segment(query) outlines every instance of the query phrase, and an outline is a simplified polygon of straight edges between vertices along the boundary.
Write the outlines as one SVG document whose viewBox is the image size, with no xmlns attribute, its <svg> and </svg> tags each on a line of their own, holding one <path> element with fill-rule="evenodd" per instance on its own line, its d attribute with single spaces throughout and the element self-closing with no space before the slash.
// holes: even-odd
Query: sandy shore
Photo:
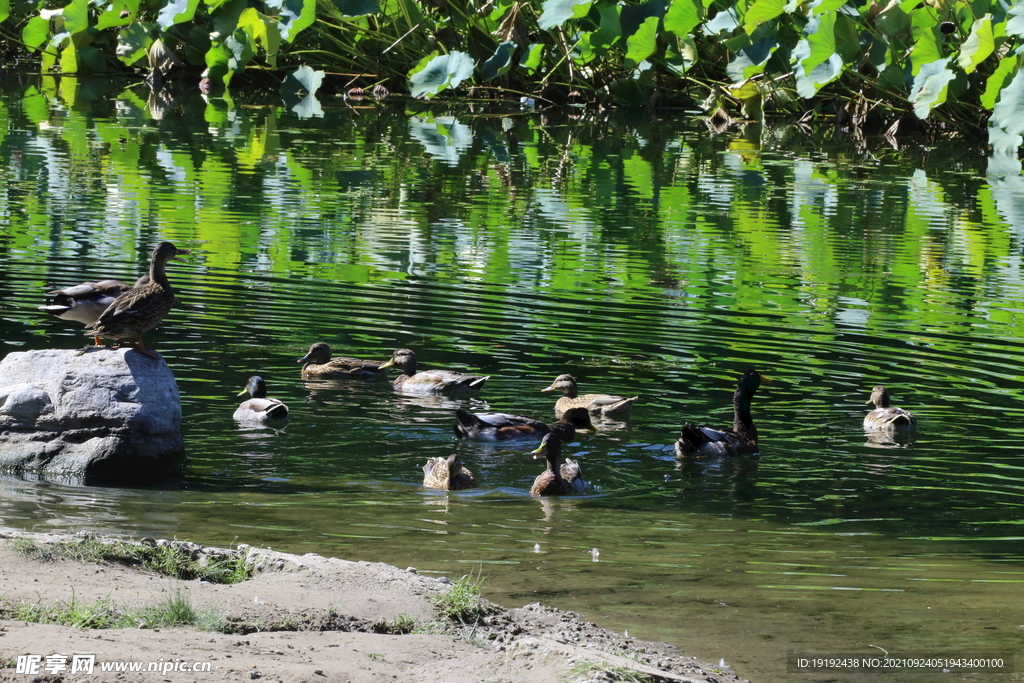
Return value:
<svg viewBox="0 0 1024 683">
<path fill-rule="evenodd" d="M 304 681 L 493 683 L 564 683 L 630 680 L 714 683 L 733 683 L 742 679 L 699 665 L 694 659 L 675 655 L 673 646 L 646 642 L 596 627 L 576 614 L 534 604 L 511 610 L 483 602 L 486 615 L 472 623 L 455 623 L 441 612 L 434 601 L 453 586 L 447 578 L 435 578 L 380 563 L 353 562 L 311 554 L 300 556 L 243 546 L 230 550 L 206 548 L 185 542 L 170 544 L 199 558 L 241 553 L 255 572 L 251 579 L 233 584 L 186 581 L 133 567 L 27 554 L 16 539 L 27 539 L 43 545 L 71 541 L 77 537 L 0 530 L 0 601 L 6 610 L 25 604 L 95 605 L 99 600 L 133 613 L 176 595 L 195 607 L 219 615 L 227 633 L 190 627 L 156 628 L 141 622 L 133 628 L 89 629 L 6 620 L 0 622 L 0 681 L 119 681 Z M 101 665 L 116 666 L 122 662 L 155 663 L 160 672 L 101 672 Z M 17 659 L 26 655 L 42 655 L 37 674 L 16 673 Z M 94 655 L 93 674 L 69 673 L 75 655 Z M 47 655 L 63 654 L 67 669 L 46 671 Z M 379 633 L 411 628 L 411 634 Z"/>
</svg>

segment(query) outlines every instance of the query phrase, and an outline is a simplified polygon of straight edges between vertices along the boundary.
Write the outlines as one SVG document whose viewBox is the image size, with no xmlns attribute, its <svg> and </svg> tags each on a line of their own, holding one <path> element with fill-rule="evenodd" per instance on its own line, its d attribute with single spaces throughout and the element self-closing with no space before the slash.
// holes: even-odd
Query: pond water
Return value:
<svg viewBox="0 0 1024 683">
<path fill-rule="evenodd" d="M 1024 188 L 1019 174 L 994 175 L 982 152 L 967 144 L 904 148 L 788 127 L 717 132 L 685 113 L 655 121 L 646 112 L 492 112 L 474 105 L 323 100 L 321 116 L 303 120 L 278 105 L 185 97 L 158 104 L 141 88 L 9 77 L 0 96 L 0 256 L 3 352 L 83 345 L 82 328 L 39 313 L 47 289 L 102 277 L 135 278 L 160 239 L 194 250 L 189 262 L 168 267 L 181 304 L 148 339 L 167 358 L 182 391 L 188 464 L 182 480 L 146 489 L 71 486 L 53 482 L 0 479 L 0 526 L 171 537 L 220 546 L 236 542 L 415 567 L 426 573 L 483 574 L 486 596 L 513 607 L 538 600 L 583 614 L 602 625 L 670 643 L 758 682 L 827 679 L 786 673 L 788 653 L 1020 654 L 1024 623 L 1024 342 Z M 554 397 L 539 391 L 564 371 L 575 375 L 583 391 L 642 396 L 627 423 L 605 423 L 565 448 L 598 489 L 586 496 L 535 499 L 527 492 L 541 465 L 528 452 L 534 445 L 456 442 L 451 429 L 455 406 L 551 418 Z M 460 399 L 397 396 L 388 383 L 304 383 L 296 362 L 314 341 L 327 341 L 337 353 L 384 360 L 397 347 L 414 348 L 422 365 L 491 374 L 480 396 Z M 680 466 L 671 449 L 683 420 L 728 426 L 736 378 L 750 366 L 771 378 L 753 400 L 762 447 L 758 458 Z M 902 440 L 872 439 L 860 427 L 870 389 L 881 382 L 920 419 L 917 431 Z M 247 376 L 257 372 L 293 412 L 284 429 L 240 427 L 230 419 Z M 446 495 L 420 488 L 425 458 L 455 453 L 476 473 L 480 488 Z"/>
</svg>

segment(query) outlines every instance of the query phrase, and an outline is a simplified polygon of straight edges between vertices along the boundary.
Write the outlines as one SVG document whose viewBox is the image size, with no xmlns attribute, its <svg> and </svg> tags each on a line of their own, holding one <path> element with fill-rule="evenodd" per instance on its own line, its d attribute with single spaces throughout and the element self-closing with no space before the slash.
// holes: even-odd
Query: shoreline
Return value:
<svg viewBox="0 0 1024 683">
<path fill-rule="evenodd" d="M 408 681 L 562 683 L 634 680 L 692 683 L 738 683 L 743 679 L 675 653 L 672 645 L 645 641 L 597 627 L 578 614 L 534 603 L 512 610 L 471 595 L 472 581 L 430 577 L 382 563 L 354 562 L 310 553 L 301 556 L 242 545 L 229 549 L 206 547 L 185 541 L 128 540 L 84 534 L 66 535 L 0 529 L 0 638 L 7 660 L 0 660 L 0 681 L 237 681 Z M 188 560 L 191 567 L 244 566 L 251 577 L 236 583 L 216 583 L 202 578 L 182 579 L 134 566 L 67 555 L 103 547 Z M 96 607 L 134 625 L 114 630 L 36 623 L 17 618 L 20 613 L 85 613 Z M 150 609 L 176 600 L 213 619 L 216 626 L 157 626 Z M 94 674 L 81 676 L 70 672 L 72 655 L 94 656 Z M 30 678 L 16 670 L 18 656 L 39 655 L 37 676 Z M 44 671 L 48 655 L 65 655 L 66 669 Z M 440 599 L 445 595 L 466 598 L 457 611 Z M 99 671 L 103 667 L 130 666 L 138 662 L 144 670 Z M 156 673 L 144 669 L 156 665 Z"/>
</svg>

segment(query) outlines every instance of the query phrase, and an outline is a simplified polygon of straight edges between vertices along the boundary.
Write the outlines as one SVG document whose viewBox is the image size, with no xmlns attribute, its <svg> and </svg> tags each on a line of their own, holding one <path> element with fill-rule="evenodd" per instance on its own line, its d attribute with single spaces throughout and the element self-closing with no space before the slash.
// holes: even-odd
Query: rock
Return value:
<svg viewBox="0 0 1024 683">
<path fill-rule="evenodd" d="M 0 473 L 79 484 L 94 483 L 147 484 L 171 478 L 180 472 L 183 456 L 180 397 L 175 379 L 163 359 L 155 360 L 131 349 L 96 349 L 83 353 L 73 350 L 45 349 L 8 354 L 0 363 Z"/>
</svg>

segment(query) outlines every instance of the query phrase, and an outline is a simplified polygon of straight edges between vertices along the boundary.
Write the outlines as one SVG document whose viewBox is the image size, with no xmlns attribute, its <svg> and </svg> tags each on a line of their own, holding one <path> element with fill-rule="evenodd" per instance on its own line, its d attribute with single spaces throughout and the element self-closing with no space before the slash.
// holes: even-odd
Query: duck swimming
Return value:
<svg viewBox="0 0 1024 683">
<path fill-rule="evenodd" d="M 866 403 L 875 405 L 875 409 L 866 414 L 863 423 L 864 430 L 884 430 L 907 429 L 913 428 L 916 424 L 916 417 L 904 409 L 898 407 L 890 406 L 890 396 L 885 386 L 877 385 L 873 389 L 869 399 Z"/>
<path fill-rule="evenodd" d="M 153 358 L 160 358 L 157 354 L 146 348 L 141 335 L 156 327 L 169 312 L 175 301 L 174 293 L 165 273 L 166 263 L 170 260 L 185 262 L 179 255 L 188 254 L 190 250 L 176 248 L 173 243 L 164 241 L 158 244 L 152 254 L 148 279 L 143 283 L 141 278 L 135 286 L 117 296 L 103 312 L 87 332 L 96 338 L 104 338 L 127 341 L 138 351 Z"/>
<path fill-rule="evenodd" d="M 394 388 L 403 393 L 419 394 L 460 393 L 478 391 L 490 376 L 469 375 L 453 371 L 436 369 L 417 372 L 417 362 L 415 353 L 408 349 L 397 349 L 390 360 L 380 366 L 381 370 L 394 366 L 403 368 L 403 373 L 394 380 Z"/>
<path fill-rule="evenodd" d="M 335 379 L 351 378 L 370 381 L 386 378 L 386 373 L 381 369 L 382 363 L 347 357 L 332 357 L 332 350 L 325 342 L 318 342 L 311 345 L 307 354 L 296 361 L 304 364 L 301 370 L 302 378 Z"/>
<path fill-rule="evenodd" d="M 564 395 L 555 404 L 556 416 L 574 407 L 583 407 L 593 414 L 616 418 L 625 416 L 630 410 L 634 402 L 638 400 L 639 396 L 628 398 L 615 395 L 601 394 L 591 394 L 579 395 L 577 383 L 574 377 L 569 374 L 562 374 L 555 378 L 550 386 L 540 391 L 544 392 L 559 391 Z"/>
<path fill-rule="evenodd" d="M 284 420 L 288 418 L 289 410 L 287 406 L 278 399 L 268 398 L 265 382 L 260 376 L 251 376 L 248 381 L 246 387 L 238 395 L 248 394 L 251 398 L 240 404 L 234 413 L 233 418 L 238 421 L 257 421 L 262 422 L 270 420 Z"/>
<path fill-rule="evenodd" d="M 583 406 L 567 410 L 558 422 L 549 425 L 539 420 L 521 416 L 502 413 L 471 413 L 460 408 L 455 410 L 457 421 L 454 426 L 456 437 L 484 441 L 504 441 L 520 439 L 539 439 L 552 432 L 562 441 L 574 440 L 577 428 L 594 431 L 589 412 Z"/>
<path fill-rule="evenodd" d="M 456 453 L 445 458 L 441 457 L 429 458 L 423 469 L 424 474 L 423 487 L 442 490 L 462 490 L 476 487 L 476 482 L 471 472 L 462 465 Z"/>
<path fill-rule="evenodd" d="M 560 439 L 554 434 L 550 433 L 544 436 L 538 448 L 533 451 L 535 460 L 542 453 L 546 454 L 547 468 L 542 474 L 537 476 L 530 490 L 531 495 L 560 495 L 578 493 L 583 493 L 591 488 L 590 484 L 583 479 L 581 469 L 577 461 L 569 459 L 559 466 L 560 450 Z"/>
<path fill-rule="evenodd" d="M 751 401 L 762 381 L 770 381 L 751 368 L 741 376 L 733 396 L 734 418 L 732 430 L 722 430 L 698 425 L 688 422 L 683 425 L 680 436 L 675 443 L 676 458 L 698 455 L 734 455 L 755 453 L 758 449 L 758 433 L 750 413 Z"/>
</svg>

